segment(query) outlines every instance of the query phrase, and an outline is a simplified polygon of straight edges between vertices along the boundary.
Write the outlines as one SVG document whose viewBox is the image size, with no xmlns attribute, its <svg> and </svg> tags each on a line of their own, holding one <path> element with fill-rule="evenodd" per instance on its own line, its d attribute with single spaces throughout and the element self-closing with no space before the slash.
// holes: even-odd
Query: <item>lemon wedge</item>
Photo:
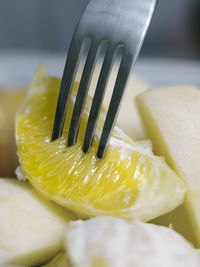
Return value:
<svg viewBox="0 0 200 267">
<path fill-rule="evenodd" d="M 173 209 L 183 202 L 185 190 L 183 184 L 179 178 L 167 165 L 162 158 L 156 157 L 151 150 L 151 144 L 147 141 L 135 142 L 118 127 L 114 128 L 107 151 L 103 159 L 99 160 L 96 156 L 96 152 L 106 113 L 104 107 L 101 111 L 92 147 L 88 153 L 84 154 L 82 151 L 82 146 L 88 114 L 92 99 L 88 97 L 83 114 L 77 141 L 75 145 L 67 148 L 66 139 L 76 92 L 79 84 L 75 84 L 73 93 L 70 101 L 63 132 L 63 136 L 53 142 L 51 140 L 52 131 L 60 83 L 59 79 L 45 76 L 44 69 L 40 67 L 30 86 L 28 95 L 18 111 L 16 118 L 16 135 L 18 150 L 18 154 L 22 169 L 23 176 L 28 179 L 33 186 L 47 198 L 53 200 L 62 205 L 85 217 L 100 215 L 112 215 L 127 218 L 138 218 L 145 221 L 152 219 Z"/>
</svg>

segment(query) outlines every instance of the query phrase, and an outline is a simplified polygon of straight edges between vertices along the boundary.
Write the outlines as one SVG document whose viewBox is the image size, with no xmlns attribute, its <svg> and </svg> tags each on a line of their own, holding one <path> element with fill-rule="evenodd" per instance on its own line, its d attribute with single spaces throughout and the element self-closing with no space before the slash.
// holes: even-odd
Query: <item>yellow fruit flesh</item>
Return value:
<svg viewBox="0 0 200 267">
<path fill-rule="evenodd" d="M 66 140 L 71 114 L 73 104 L 71 100 L 62 137 L 51 143 L 51 137 L 57 101 L 60 80 L 55 78 L 43 78 L 33 85 L 34 89 L 29 94 L 17 115 L 17 120 L 16 129 L 17 135 L 18 153 L 24 176 L 33 184 L 35 188 L 44 194 L 47 198 L 52 199 L 64 206 L 76 212 L 90 216 L 102 214 L 109 215 L 123 216 L 123 212 L 127 214 L 136 201 L 140 194 L 141 188 L 151 183 L 156 178 L 165 180 L 169 178 L 169 185 L 177 189 L 181 196 L 178 201 L 179 205 L 183 195 L 182 187 L 176 179 L 178 178 L 160 159 L 141 151 L 129 137 L 124 134 L 117 128 L 114 129 L 114 141 L 121 143 L 121 147 L 117 146 L 109 146 L 103 159 L 101 160 L 97 159 L 96 154 L 98 142 L 98 138 L 94 138 L 93 146 L 87 154 L 82 153 L 82 143 L 84 135 L 87 118 L 87 112 L 84 113 L 79 132 L 77 143 L 70 147 L 66 146 Z M 101 128 L 103 123 L 103 117 L 102 117 L 97 128 Z M 126 154 L 121 150 L 126 149 Z M 164 208 L 168 209 L 166 203 Z"/>
<path fill-rule="evenodd" d="M 133 153 L 130 158 L 124 160 L 120 160 L 121 154 L 119 150 L 109 148 L 104 158 L 100 160 L 95 156 L 97 145 L 95 141 L 90 151 L 86 155 L 82 151 L 82 137 L 84 133 L 84 129 L 85 121 L 82 122 L 77 143 L 71 147 L 66 147 L 66 137 L 62 137 L 54 142 L 50 142 L 56 105 L 56 102 L 60 80 L 52 80 L 49 85 L 46 91 L 33 97 L 27 101 L 26 105 L 29 109 L 23 109 L 22 113 L 24 112 L 23 118 L 19 120 L 17 129 L 24 135 L 18 140 L 18 149 L 21 162 L 23 161 L 23 170 L 25 175 L 31 171 L 32 177 L 37 177 L 37 181 L 31 180 L 33 183 L 38 182 L 40 187 L 45 189 L 49 194 L 57 196 L 64 199 L 69 199 L 73 202 L 78 202 L 82 205 L 86 205 L 91 202 L 97 209 L 112 210 L 124 209 L 133 205 L 138 193 L 139 178 L 132 179 L 135 175 L 137 164 L 140 156 L 138 152 Z M 66 123 L 63 135 L 66 136 L 69 120 L 67 115 Z M 105 176 L 106 180 L 101 178 Z"/>
</svg>

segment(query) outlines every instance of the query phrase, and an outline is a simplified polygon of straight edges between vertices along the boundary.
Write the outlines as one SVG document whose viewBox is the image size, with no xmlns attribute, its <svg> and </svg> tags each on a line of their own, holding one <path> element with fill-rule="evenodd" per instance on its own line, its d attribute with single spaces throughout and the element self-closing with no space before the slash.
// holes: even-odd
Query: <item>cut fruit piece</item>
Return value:
<svg viewBox="0 0 200 267">
<path fill-rule="evenodd" d="M 51 138 L 60 81 L 59 79 L 53 78 L 41 77 L 41 69 L 31 84 L 29 93 L 17 114 L 16 121 L 16 128 L 19 159 L 21 164 L 24 177 L 28 179 L 35 188 L 48 198 L 84 216 L 111 215 L 128 218 L 138 218 L 145 221 L 152 219 L 173 209 L 178 205 L 182 203 L 185 190 L 182 182 L 176 175 L 166 164 L 163 159 L 157 157 L 152 154 L 150 143 L 148 141 L 142 142 L 135 142 L 121 130 L 115 126 L 106 154 L 102 160 L 97 159 L 96 152 L 101 131 L 105 116 L 105 111 L 101 110 L 100 118 L 98 123 L 93 145 L 89 152 L 85 154 L 82 151 L 82 144 L 91 98 L 88 98 L 82 120 L 78 137 L 76 144 L 70 147 L 66 146 L 66 139 L 74 97 L 72 96 L 64 128 L 64 133 L 62 137 L 51 143 Z"/>
<path fill-rule="evenodd" d="M 63 236 L 65 232 L 68 221 L 75 218 L 71 213 L 51 202 L 47 201 L 40 197 L 36 191 L 29 184 L 10 178 L 0 178 L 0 225 L 0 266 L 6 263 L 31 266 L 40 264 L 48 260 L 61 250 L 63 249 Z"/>
<path fill-rule="evenodd" d="M 129 135 L 135 139 L 133 140 L 145 140 L 146 136 L 143 125 L 136 106 L 135 98 L 138 94 L 142 93 L 150 88 L 148 84 L 140 78 L 134 75 L 131 75 L 125 92 L 123 98 L 119 114 L 118 113 L 117 122 L 118 126 Z M 108 108 L 112 94 L 116 78 L 118 71 L 117 65 L 114 65 L 108 83 L 105 94 L 104 100 L 104 104 L 106 108 Z M 99 77 L 100 67 L 96 67 L 91 84 L 89 93 L 92 97 L 95 91 L 98 78 Z"/>
<path fill-rule="evenodd" d="M 12 177 L 15 175 L 15 171 L 17 164 L 16 147 L 14 135 L 14 120 L 16 111 L 23 98 L 24 98 L 26 93 L 22 90 L 17 91 L 11 91 L 10 92 L 8 88 L 0 88 L 0 177 Z"/>
<path fill-rule="evenodd" d="M 69 223 L 66 236 L 66 247 L 68 256 L 72 266 L 79 267 L 95 267 L 99 266 L 104 267 L 128 267 L 132 266 L 143 267 L 153 267 L 157 266 L 162 267 L 200 267 L 200 257 L 197 252 L 188 241 L 171 229 L 166 227 L 141 222 L 137 220 L 132 222 L 117 218 L 111 217 L 97 217 L 86 221 L 78 221 Z"/>
<path fill-rule="evenodd" d="M 70 267 L 71 265 L 68 260 L 67 254 L 63 252 L 61 253 L 58 254 L 58 256 L 57 254 L 55 258 L 47 264 L 46 264 L 41 267 Z"/>
<path fill-rule="evenodd" d="M 200 119 L 200 90 L 189 86 L 175 87 L 164 88 L 151 90 L 139 96 L 137 101 L 140 112 L 149 136 L 152 140 L 155 151 L 158 155 L 164 155 L 167 161 L 176 173 L 182 177 L 186 185 L 187 191 L 185 205 L 189 217 L 193 225 L 194 233 L 197 238 L 200 246 L 200 212 L 199 208 L 200 198 Z"/>
<path fill-rule="evenodd" d="M 180 234 L 185 238 L 197 248 L 199 247 L 198 244 L 197 239 L 194 233 L 193 232 L 193 228 L 189 217 L 186 210 L 184 203 L 172 211 L 157 218 L 156 218 L 150 222 L 154 224 L 166 226 L 171 228 Z"/>
</svg>

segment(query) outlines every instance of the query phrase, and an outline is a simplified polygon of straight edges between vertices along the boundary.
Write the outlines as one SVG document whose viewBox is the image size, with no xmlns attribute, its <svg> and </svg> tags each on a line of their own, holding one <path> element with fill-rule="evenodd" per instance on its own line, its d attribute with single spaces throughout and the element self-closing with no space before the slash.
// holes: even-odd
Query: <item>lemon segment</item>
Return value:
<svg viewBox="0 0 200 267">
<path fill-rule="evenodd" d="M 70 101 L 63 132 L 63 136 L 53 142 L 51 140 L 52 131 L 60 83 L 60 79 L 42 76 L 40 70 L 30 85 L 29 93 L 17 114 L 16 121 L 16 130 L 19 160 L 21 164 L 24 177 L 28 179 L 34 187 L 49 199 L 54 200 L 60 204 L 76 212 L 85 216 L 108 215 L 112 215 L 129 218 L 135 217 L 144 220 L 148 220 L 156 217 L 171 210 L 182 203 L 185 190 L 183 185 L 179 178 L 170 169 L 162 159 L 153 155 L 151 151 L 151 147 L 149 142 L 135 142 L 121 130 L 116 126 L 111 137 L 109 146 L 103 159 L 99 160 L 96 155 L 99 139 L 105 117 L 105 110 L 102 109 L 98 123 L 92 147 L 88 153 L 84 154 L 82 151 L 82 147 L 86 124 L 92 100 L 89 97 L 84 111 L 76 144 L 70 147 L 65 146 L 67 142 L 66 138 L 68 130 L 76 91 L 79 84 L 75 84 L 74 91 Z"/>
</svg>

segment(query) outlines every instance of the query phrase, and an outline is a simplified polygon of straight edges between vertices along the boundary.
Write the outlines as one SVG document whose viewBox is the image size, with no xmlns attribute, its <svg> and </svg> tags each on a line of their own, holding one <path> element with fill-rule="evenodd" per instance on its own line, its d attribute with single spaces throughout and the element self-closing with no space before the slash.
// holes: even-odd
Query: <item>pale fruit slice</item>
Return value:
<svg viewBox="0 0 200 267">
<path fill-rule="evenodd" d="M 42 267 L 69 267 L 72 265 L 69 262 L 67 254 L 64 252 L 62 252 L 60 253 L 54 257 L 52 261 L 51 261 L 47 264 L 43 265 Z"/>
<path fill-rule="evenodd" d="M 13 177 L 15 173 L 16 166 L 18 165 L 17 160 L 16 151 L 16 147 L 14 135 L 14 120 L 16 111 L 23 98 L 24 98 L 26 93 L 23 90 L 19 89 L 15 89 L 18 91 L 11 91 L 10 89 L 6 88 L 0 87 L 0 177 Z"/>
<path fill-rule="evenodd" d="M 157 266 L 162 267 L 200 267 L 200 258 L 197 251 L 180 235 L 171 229 L 166 227 L 145 223 L 136 220 L 132 222 L 117 218 L 111 217 L 98 217 L 85 221 L 81 221 L 71 222 L 67 230 L 66 239 L 66 248 L 68 256 L 73 267 L 95 267 L 99 266 L 104 267 L 128 267 L 132 266 L 139 267 L 153 267 Z"/>
<path fill-rule="evenodd" d="M 75 218 L 73 215 L 55 204 L 45 200 L 39 196 L 37 192 L 28 184 L 14 179 L 6 178 L 2 178 L 0 181 L 0 226 L 0 266 L 6 263 L 33 266 L 44 262 L 63 249 L 63 236 L 66 230 L 66 227 L 69 220 Z"/>
<path fill-rule="evenodd" d="M 157 217 L 150 222 L 154 224 L 166 226 L 171 228 L 180 234 L 185 238 L 197 248 L 199 247 L 198 244 L 197 239 L 193 230 L 193 227 L 191 221 L 189 217 L 186 209 L 184 203 L 178 207 L 170 212 L 161 216 Z"/>
<path fill-rule="evenodd" d="M 149 136 L 152 140 L 155 151 L 159 155 L 164 155 L 167 161 L 177 174 L 181 176 L 185 183 L 187 188 L 187 192 L 185 204 L 189 217 L 193 224 L 193 228 L 200 245 L 200 211 L 199 207 L 200 199 L 200 119 L 200 90 L 196 88 L 188 86 L 178 86 L 176 87 L 164 88 L 151 90 L 139 96 L 137 101 L 139 109 Z"/>
<path fill-rule="evenodd" d="M 85 154 L 82 151 L 82 144 L 91 98 L 89 98 L 85 108 L 77 142 L 74 146 L 68 147 L 66 138 L 70 121 L 69 117 L 72 109 L 74 97 L 71 100 L 64 128 L 64 133 L 62 137 L 51 143 L 51 138 L 60 81 L 59 79 L 42 76 L 43 70 L 40 69 L 30 86 L 29 93 L 26 98 L 17 114 L 16 121 L 16 128 L 19 160 L 21 164 L 24 177 L 28 179 L 35 188 L 39 191 L 47 198 L 53 200 L 77 213 L 85 216 L 108 215 L 113 215 L 128 218 L 138 218 L 145 221 L 152 219 L 173 209 L 178 205 L 182 203 L 185 190 L 181 181 L 176 175 L 166 164 L 163 159 L 153 155 L 149 142 L 135 142 L 121 130 L 117 127 L 114 128 L 113 134 L 110 140 L 110 144 L 104 157 L 100 161 L 96 156 L 96 151 L 99 141 L 99 137 L 105 117 L 105 113 L 102 109 L 94 140 L 93 145 L 89 152 Z"/>
<path fill-rule="evenodd" d="M 133 140 L 145 140 L 146 136 L 142 122 L 137 109 L 135 101 L 135 97 L 139 94 L 144 92 L 150 88 L 150 85 L 146 83 L 147 82 L 141 79 L 141 78 L 134 75 L 131 75 L 124 95 L 119 114 L 118 113 L 117 122 L 118 126 L 129 135 L 135 139 Z M 119 65 L 115 64 L 112 70 L 105 93 L 104 102 L 105 107 L 108 108 L 112 94 L 116 78 L 118 71 L 118 66 Z M 93 96 L 96 88 L 96 86 L 100 71 L 99 65 L 95 70 L 91 84 L 89 92 L 90 95 Z"/>
</svg>

